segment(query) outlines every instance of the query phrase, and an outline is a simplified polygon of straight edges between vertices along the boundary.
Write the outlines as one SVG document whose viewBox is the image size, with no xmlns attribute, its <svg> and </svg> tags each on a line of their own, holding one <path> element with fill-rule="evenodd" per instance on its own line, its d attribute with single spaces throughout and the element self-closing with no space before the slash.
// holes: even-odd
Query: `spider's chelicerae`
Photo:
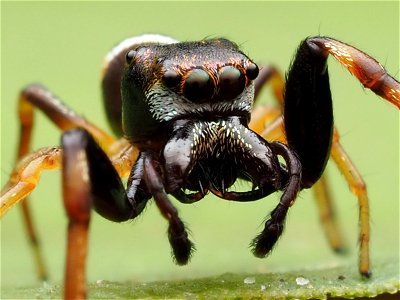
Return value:
<svg viewBox="0 0 400 300">
<path fill-rule="evenodd" d="M 1 215 L 32 192 L 43 169 L 62 168 L 64 205 L 69 219 L 65 287 L 65 298 L 85 297 L 85 268 L 88 228 L 92 208 L 107 219 L 120 222 L 136 218 L 152 197 L 169 224 L 168 235 L 175 263 L 186 264 L 190 258 L 193 248 L 186 229 L 168 195 L 173 195 L 179 202 L 190 203 L 200 201 L 209 191 L 222 199 L 242 202 L 259 200 L 276 191 L 282 192 L 279 203 L 270 214 L 264 228 L 251 242 L 252 252 L 258 257 L 264 257 L 269 253 L 283 232 L 287 212 L 302 189 L 318 186 L 321 211 L 331 211 L 322 174 L 331 155 L 358 197 L 360 212 L 360 250 L 359 271 L 363 276 L 370 277 L 369 256 L 369 216 L 368 199 L 363 182 L 339 142 L 338 134 L 333 125 L 332 102 L 326 63 L 329 54 L 349 70 L 362 84 L 383 98 L 400 108 L 400 84 L 374 59 L 352 46 L 328 37 L 310 37 L 301 42 L 287 75 L 286 82 L 273 67 L 260 68 L 232 42 L 221 38 L 190 42 L 180 42 L 168 37 L 157 35 L 144 35 L 127 39 L 118 45 L 107 55 L 102 84 L 105 108 L 116 138 L 106 133 L 69 108 L 45 88 L 38 85 L 31 85 L 22 90 L 19 101 L 20 119 L 22 126 L 18 155 L 20 159 L 9 180 L 1 192 Z M 63 132 L 60 147 L 45 148 L 28 155 L 34 108 L 41 109 Z M 265 106 L 253 107 L 259 91 L 267 83 L 271 83 L 281 108 Z M 333 248 L 339 251 L 342 247 L 333 217 L 328 214 L 323 225 Z M 231 188 L 238 178 L 250 182 L 253 188 L 248 191 L 235 191 Z M 39 251 L 36 255 L 40 277 L 46 277 Z M 128 182 L 126 189 L 119 178 L 127 176 Z M 29 219 L 29 211 L 25 208 L 25 215 Z"/>
</svg>

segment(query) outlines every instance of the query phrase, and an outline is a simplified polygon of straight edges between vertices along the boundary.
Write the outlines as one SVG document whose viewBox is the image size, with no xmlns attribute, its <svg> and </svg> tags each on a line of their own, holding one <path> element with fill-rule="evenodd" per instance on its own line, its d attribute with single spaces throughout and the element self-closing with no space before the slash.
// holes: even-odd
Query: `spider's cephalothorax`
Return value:
<svg viewBox="0 0 400 300">
<path fill-rule="evenodd" d="M 164 45 L 141 45 L 128 52 L 126 56 L 127 64 L 122 79 L 122 114 L 124 135 L 130 140 L 143 152 L 152 151 L 163 166 L 161 174 L 166 191 L 186 202 L 195 195 L 196 200 L 204 196 L 209 190 L 222 197 L 239 176 L 251 180 L 255 186 L 267 191 L 279 189 L 281 170 L 276 157 L 266 141 L 247 128 L 254 99 L 254 80 L 258 74 L 258 67 L 231 42 L 223 39 L 214 39 L 198 42 L 175 43 Z M 192 195 L 184 195 L 183 188 L 198 192 Z M 258 191 L 253 193 L 258 199 L 266 194 Z"/>
<path fill-rule="evenodd" d="M 107 55 L 103 75 L 103 97 L 108 119 L 115 134 L 121 138 L 117 140 L 103 131 L 69 108 L 42 86 L 30 85 L 21 91 L 19 106 L 21 132 L 18 158 L 24 157 L 16 166 L 9 180 L 1 192 L 1 215 L 32 192 L 42 170 L 63 167 L 63 198 L 69 222 L 65 285 L 65 297 L 69 299 L 85 297 L 85 264 L 89 220 L 92 207 L 105 218 L 119 222 L 135 218 L 141 213 L 152 196 L 161 213 L 169 222 L 168 235 L 175 261 L 179 264 L 188 263 L 193 247 L 186 229 L 168 195 L 172 195 L 184 204 L 201 200 L 209 191 L 223 199 L 238 201 L 255 201 L 277 190 L 282 192 L 280 201 L 270 214 L 262 231 L 251 243 L 254 255 L 262 258 L 269 253 L 282 233 L 287 213 L 301 189 L 316 186 L 322 223 L 333 249 L 340 251 L 344 247 L 333 216 L 330 199 L 322 176 L 330 153 L 358 199 L 360 211 L 360 251 L 359 272 L 366 277 L 370 276 L 369 255 L 369 219 L 368 196 L 361 177 L 340 144 L 338 132 L 333 126 L 332 102 L 326 59 L 330 54 L 351 72 L 363 85 L 400 108 L 400 84 L 374 59 L 352 46 L 328 37 L 310 37 L 301 42 L 287 75 L 286 82 L 273 67 L 258 68 L 235 44 L 225 39 L 213 39 L 194 42 L 180 42 L 168 37 L 157 35 L 143 35 L 127 39 L 118 45 Z M 32 133 L 34 107 L 39 108 L 63 131 L 61 147 L 52 147 L 28 154 Z M 263 84 L 270 82 L 282 107 L 253 107 L 253 103 Z M 44 279 L 46 275 L 28 208 L 23 201 L 24 212 L 37 261 L 38 273 Z M 234 191 L 233 185 L 239 178 L 250 182 L 253 187 L 247 191 Z M 126 189 L 120 178 L 129 175 Z"/>
<path fill-rule="evenodd" d="M 122 78 L 122 116 L 124 127 L 124 134 L 131 140 L 140 144 L 150 136 L 164 131 L 168 125 L 168 121 L 193 118 L 203 120 L 215 120 L 219 118 L 230 116 L 240 116 L 247 121 L 249 120 L 254 96 L 254 87 L 253 80 L 258 76 L 258 68 L 252 61 L 239 51 L 236 45 L 226 40 L 220 39 L 198 42 L 175 43 L 164 45 L 151 44 L 138 46 L 127 53 L 126 58 L 128 64 Z"/>
</svg>

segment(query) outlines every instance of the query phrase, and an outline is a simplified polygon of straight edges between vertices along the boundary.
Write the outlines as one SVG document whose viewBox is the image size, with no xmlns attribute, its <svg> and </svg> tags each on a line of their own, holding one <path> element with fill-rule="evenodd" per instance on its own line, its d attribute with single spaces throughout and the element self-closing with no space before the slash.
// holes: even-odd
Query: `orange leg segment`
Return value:
<svg viewBox="0 0 400 300">
<path fill-rule="evenodd" d="M 14 170 L 9 181 L 5 185 L 1 192 L 1 197 L 0 204 L 1 202 L 0 216 L 4 215 L 9 209 L 20 201 L 26 198 L 32 191 L 35 187 L 39 179 L 41 171 L 47 169 L 56 169 L 60 167 L 61 161 L 61 148 L 44 148 L 25 157 L 17 166 Z"/>
<path fill-rule="evenodd" d="M 361 175 L 339 142 L 339 134 L 335 129 L 331 152 L 331 156 L 348 183 L 350 190 L 358 198 L 359 212 L 359 246 L 360 250 L 359 263 L 359 269 L 360 273 L 368 277 L 370 276 L 369 246 L 370 235 L 369 212 L 369 201 L 366 186 Z"/>
<path fill-rule="evenodd" d="M 140 152 L 125 139 L 120 139 L 115 142 L 110 148 L 110 152 L 109 154 L 111 162 L 121 178 L 128 177 L 131 171 L 133 165 L 136 161 Z"/>
<path fill-rule="evenodd" d="M 342 253 L 346 252 L 346 245 L 342 233 L 336 220 L 335 212 L 332 198 L 326 176 L 325 172 L 322 177 L 315 183 L 312 189 L 314 193 L 316 202 L 319 212 L 320 217 L 320 221 L 324 229 L 327 238 L 329 242 L 331 247 L 334 251 L 338 253 Z"/>
</svg>

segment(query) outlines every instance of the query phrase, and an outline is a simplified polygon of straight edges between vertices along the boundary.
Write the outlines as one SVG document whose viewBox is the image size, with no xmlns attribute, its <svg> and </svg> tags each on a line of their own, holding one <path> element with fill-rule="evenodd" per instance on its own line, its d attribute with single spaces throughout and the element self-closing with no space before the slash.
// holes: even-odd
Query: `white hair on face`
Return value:
<svg viewBox="0 0 400 300">
<path fill-rule="evenodd" d="M 117 56 L 120 52 L 124 50 L 132 47 L 139 44 L 145 43 L 168 44 L 172 44 L 180 42 L 170 37 L 158 34 L 143 34 L 143 35 L 131 37 L 124 40 L 118 44 L 113 48 L 108 53 L 105 58 L 105 63 L 107 64 Z"/>
<path fill-rule="evenodd" d="M 146 102 L 148 103 L 150 112 L 155 119 L 161 122 L 165 121 L 169 121 L 178 116 L 183 116 L 192 114 L 197 112 L 198 113 L 217 111 L 228 112 L 235 110 L 244 111 L 250 113 L 254 102 L 254 83 L 252 82 L 250 86 L 246 87 L 242 93 L 235 98 L 229 101 L 223 101 L 193 104 L 192 102 L 165 87 L 162 83 L 157 82 L 147 91 L 145 91 Z"/>
</svg>

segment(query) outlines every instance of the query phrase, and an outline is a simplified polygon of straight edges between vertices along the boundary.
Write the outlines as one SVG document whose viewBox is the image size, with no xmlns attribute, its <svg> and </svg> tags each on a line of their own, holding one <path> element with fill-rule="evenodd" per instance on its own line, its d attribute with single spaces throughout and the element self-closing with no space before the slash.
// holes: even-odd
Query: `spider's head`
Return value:
<svg viewBox="0 0 400 300">
<path fill-rule="evenodd" d="M 167 124 L 180 119 L 202 119 L 213 120 L 217 118 L 232 116 L 240 116 L 248 121 L 254 98 L 254 86 L 253 81 L 258 75 L 258 66 L 238 49 L 237 45 L 225 39 L 211 39 L 198 42 L 188 42 L 167 44 L 163 45 L 155 44 L 141 45 L 129 51 L 126 55 L 127 64 L 122 82 L 123 121 L 125 134 L 132 140 L 138 141 L 165 129 Z"/>
</svg>

